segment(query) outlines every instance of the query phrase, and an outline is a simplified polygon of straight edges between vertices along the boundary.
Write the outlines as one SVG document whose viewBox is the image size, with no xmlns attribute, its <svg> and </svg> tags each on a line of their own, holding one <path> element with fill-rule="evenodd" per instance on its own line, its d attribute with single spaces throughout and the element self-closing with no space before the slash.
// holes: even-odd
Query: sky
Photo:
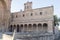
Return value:
<svg viewBox="0 0 60 40">
<path fill-rule="evenodd" d="M 50 6 L 54 6 L 54 15 L 57 15 L 60 19 L 60 0 L 12 0 L 11 7 L 11 12 L 17 12 L 21 10 L 21 9 L 24 10 L 24 3 L 28 2 L 26 1 L 32 2 L 32 7 L 33 9 L 38 8 L 40 8 Z"/>
</svg>

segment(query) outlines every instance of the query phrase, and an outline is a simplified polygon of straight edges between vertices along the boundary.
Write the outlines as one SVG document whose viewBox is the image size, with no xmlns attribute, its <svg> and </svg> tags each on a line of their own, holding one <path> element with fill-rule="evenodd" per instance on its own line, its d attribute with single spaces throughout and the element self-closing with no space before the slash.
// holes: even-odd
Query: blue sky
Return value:
<svg viewBox="0 0 60 40">
<path fill-rule="evenodd" d="M 17 12 L 21 10 L 21 9 L 24 10 L 24 3 L 26 3 L 28 1 L 33 3 L 32 8 L 35 8 L 33 9 L 38 8 L 44 7 L 51 6 L 53 5 L 54 7 L 54 14 L 58 16 L 59 18 L 60 16 L 60 0 L 12 0 L 11 8 L 11 12 Z"/>
</svg>

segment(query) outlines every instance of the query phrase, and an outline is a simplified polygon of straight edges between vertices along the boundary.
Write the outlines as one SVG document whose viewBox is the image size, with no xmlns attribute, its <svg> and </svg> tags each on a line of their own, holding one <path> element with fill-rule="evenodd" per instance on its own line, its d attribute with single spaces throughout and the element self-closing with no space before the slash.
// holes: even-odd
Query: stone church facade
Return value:
<svg viewBox="0 0 60 40">
<path fill-rule="evenodd" d="M 11 8 L 11 2 L 12 0 L 0 0 L 0 32 L 8 32 L 8 33 L 11 33 L 14 32 L 14 28 L 16 30 L 16 33 L 28 33 L 29 32 L 29 33 L 32 33 L 33 32 L 33 33 L 53 33 L 53 27 L 55 27 L 53 26 L 53 21 L 55 20 L 53 19 L 53 12 L 55 11 L 53 10 L 53 6 L 43 7 L 42 8 L 36 8 L 36 9 L 34 9 L 32 8 L 32 2 L 26 2 L 26 3 L 24 3 L 24 11 L 21 10 L 21 11 L 12 13 L 10 12 L 10 8 Z M 16 36 L 17 36 L 17 35 Z M 17 37 L 16 38 L 17 38 Z"/>
<path fill-rule="evenodd" d="M 26 2 L 28 3 L 24 3 L 24 11 L 21 10 L 20 12 L 15 12 L 11 14 L 11 23 L 9 29 L 10 33 L 11 32 L 15 29 L 13 28 L 16 28 L 16 31 L 19 32 L 37 32 L 35 31 L 40 32 L 53 32 L 53 6 L 46 7 L 40 8 L 32 9 L 32 2 Z"/>
<path fill-rule="evenodd" d="M 39 31 L 39 32 L 41 31 L 41 32 L 44 31 L 44 32 L 53 32 L 53 6 L 49 6 L 50 7 L 36 8 L 36 9 L 32 9 L 32 2 L 27 2 L 27 3 L 24 3 L 24 11 L 21 10 L 20 12 L 11 13 L 10 11 L 11 6 L 10 5 L 11 5 L 11 0 L 7 1 L 6 0 L 3 1 L 0 1 L 0 3 L 1 5 L 0 5 L 0 14 L 1 15 L 0 18 L 1 20 L 0 20 L 0 26 L 1 26 L 1 28 L 0 31 L 7 31 L 8 30 L 8 31 L 13 32 L 15 27 L 17 32 L 22 32 L 23 30 L 24 32 L 30 31 L 31 32 L 31 31 Z M 6 28 L 7 30 L 5 30 Z M 2 2 L 4 2 L 2 3 Z M 5 2 L 6 1 L 6 2 Z"/>
</svg>

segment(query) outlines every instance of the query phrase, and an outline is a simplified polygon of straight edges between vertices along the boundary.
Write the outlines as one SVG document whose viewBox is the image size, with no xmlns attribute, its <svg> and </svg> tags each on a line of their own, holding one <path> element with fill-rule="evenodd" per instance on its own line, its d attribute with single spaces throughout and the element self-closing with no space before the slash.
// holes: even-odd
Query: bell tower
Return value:
<svg viewBox="0 0 60 40">
<path fill-rule="evenodd" d="M 10 14 L 11 2 L 13 0 L 0 0 L 0 20 L 1 18 L 0 23 L 0 32 L 6 32 L 8 27 L 10 18 Z"/>
<path fill-rule="evenodd" d="M 32 8 L 32 2 L 26 2 L 28 3 L 24 3 L 24 10 L 31 10 Z"/>
</svg>

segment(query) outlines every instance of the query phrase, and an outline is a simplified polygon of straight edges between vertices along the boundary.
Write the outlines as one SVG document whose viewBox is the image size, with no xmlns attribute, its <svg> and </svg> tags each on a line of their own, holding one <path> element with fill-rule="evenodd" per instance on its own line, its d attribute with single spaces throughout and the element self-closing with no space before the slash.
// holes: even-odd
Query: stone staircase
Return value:
<svg viewBox="0 0 60 40">
<path fill-rule="evenodd" d="M 60 34 L 59 37 L 54 40 L 60 40 Z"/>
</svg>

